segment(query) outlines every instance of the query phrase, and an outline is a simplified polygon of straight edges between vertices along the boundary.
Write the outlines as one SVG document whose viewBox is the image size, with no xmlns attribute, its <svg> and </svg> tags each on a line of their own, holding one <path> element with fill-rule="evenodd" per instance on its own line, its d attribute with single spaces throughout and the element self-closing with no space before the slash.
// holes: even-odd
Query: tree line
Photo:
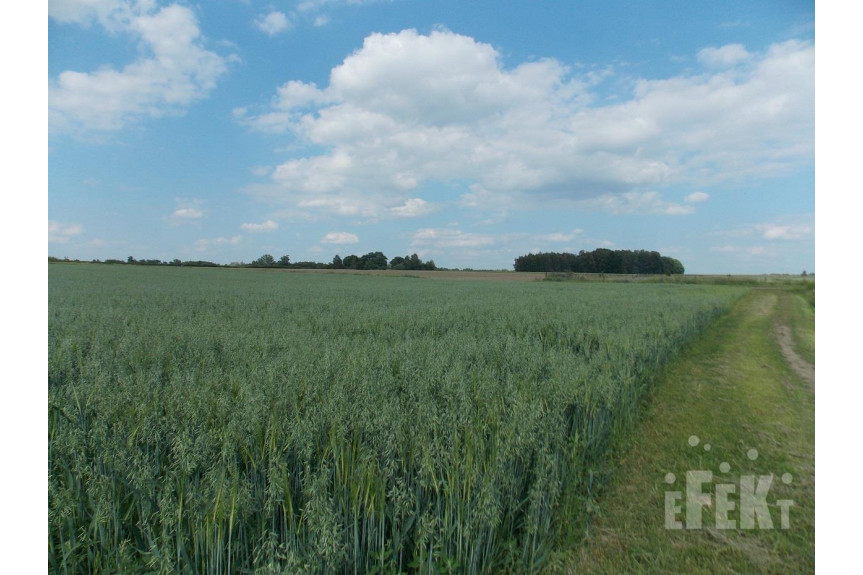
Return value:
<svg viewBox="0 0 863 575">
<path fill-rule="evenodd" d="M 635 250 L 613 250 L 599 248 L 589 252 L 582 250 L 578 254 L 552 252 L 522 255 L 514 260 L 514 271 L 543 272 L 603 273 L 610 274 L 660 274 L 667 275 L 684 273 L 684 266 L 678 259 L 660 255 L 657 251 Z"/>
<path fill-rule="evenodd" d="M 220 267 L 279 268 L 302 269 L 339 269 L 362 270 L 434 270 L 438 269 L 433 260 L 423 261 L 416 253 L 402 257 L 398 256 L 390 260 L 381 251 L 374 251 L 361 256 L 349 255 L 342 258 L 337 253 L 329 263 L 310 261 L 292 262 L 289 255 L 283 255 L 277 260 L 270 254 L 265 254 L 249 263 L 241 262 L 236 262 L 226 265 L 208 261 L 196 260 L 182 261 L 178 259 L 167 261 L 156 259 L 137 259 L 129 255 L 126 260 L 113 259 L 99 260 L 92 260 L 88 263 L 163 266 Z M 65 258 L 49 257 L 48 262 L 57 262 L 84 263 L 80 260 Z"/>
<path fill-rule="evenodd" d="M 270 254 L 266 254 L 253 261 L 248 267 L 281 267 L 299 269 L 340 269 L 363 270 L 434 270 L 438 268 L 432 259 L 424 262 L 416 253 L 402 257 L 398 256 L 389 260 L 386 255 L 379 251 L 374 251 L 360 256 L 352 254 L 343 258 L 336 254 L 330 263 L 304 261 L 291 263 L 289 255 L 282 256 L 279 260 L 275 260 Z"/>
</svg>

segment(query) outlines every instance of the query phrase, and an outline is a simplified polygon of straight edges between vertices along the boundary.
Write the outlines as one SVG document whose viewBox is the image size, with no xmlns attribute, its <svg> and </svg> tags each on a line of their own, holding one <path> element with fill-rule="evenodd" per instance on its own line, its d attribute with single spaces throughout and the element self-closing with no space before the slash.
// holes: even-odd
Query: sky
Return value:
<svg viewBox="0 0 863 575">
<path fill-rule="evenodd" d="M 382 251 L 390 258 L 415 253 L 448 268 L 512 269 L 513 259 L 529 252 L 591 250 L 597 248 L 655 250 L 682 261 L 688 273 L 792 273 L 815 272 L 815 104 L 814 3 L 789 0 L 708 2 L 328 0 L 274 1 L 48 0 L 48 251 L 51 256 L 81 259 L 135 258 L 249 262 L 262 255 L 328 262 L 335 256 Z"/>
</svg>

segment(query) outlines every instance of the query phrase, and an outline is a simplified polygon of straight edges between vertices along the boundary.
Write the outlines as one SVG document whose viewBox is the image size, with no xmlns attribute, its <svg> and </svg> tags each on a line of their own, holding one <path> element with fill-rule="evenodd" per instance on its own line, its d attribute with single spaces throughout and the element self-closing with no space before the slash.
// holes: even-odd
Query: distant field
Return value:
<svg viewBox="0 0 863 575">
<path fill-rule="evenodd" d="M 429 279 L 466 280 L 531 281 L 547 280 L 552 281 L 613 282 L 629 283 L 633 282 L 666 283 L 738 285 L 814 284 L 814 275 L 806 276 L 779 274 L 742 275 L 736 274 L 696 274 L 674 275 L 574 273 L 558 272 L 519 272 L 503 270 L 379 270 L 327 269 L 296 269 L 275 267 L 270 269 L 264 268 L 253 268 L 248 271 L 268 273 L 317 274 L 344 275 L 364 275 L 388 277 L 411 277 Z M 91 265 L 84 263 L 67 263 L 59 262 L 51 265 Z"/>
<path fill-rule="evenodd" d="M 471 281 L 536 275 L 499 272 L 411 272 L 407 275 L 439 277 L 439 281 L 422 281 L 388 272 L 377 274 L 91 265 L 50 265 L 49 270 L 49 570 L 58 573 L 123 572 L 268 573 L 535 572 L 545 566 L 558 541 L 583 529 L 593 509 L 613 440 L 631 428 L 656 369 L 748 290 L 732 286 L 619 283 Z"/>
<path fill-rule="evenodd" d="M 430 279 L 465 280 L 530 281 L 616 282 L 621 283 L 643 282 L 650 283 L 666 283 L 770 286 L 778 284 L 796 285 L 801 284 L 814 284 L 814 276 L 802 276 L 782 274 L 741 275 L 733 274 L 693 274 L 677 275 L 573 273 L 555 272 L 478 271 L 418 270 L 338 270 L 316 269 L 258 269 L 257 271 L 283 273 L 301 273 L 347 275 L 374 275 L 386 277 L 396 277 L 403 276 Z"/>
<path fill-rule="evenodd" d="M 254 271 L 282 273 L 348 275 L 365 275 L 389 277 L 411 277 L 454 280 L 488 280 L 511 281 L 536 281 L 544 278 L 546 274 L 540 273 L 505 271 L 454 271 L 436 270 L 432 271 L 424 270 L 347 270 L 311 269 L 258 269 Z"/>
</svg>

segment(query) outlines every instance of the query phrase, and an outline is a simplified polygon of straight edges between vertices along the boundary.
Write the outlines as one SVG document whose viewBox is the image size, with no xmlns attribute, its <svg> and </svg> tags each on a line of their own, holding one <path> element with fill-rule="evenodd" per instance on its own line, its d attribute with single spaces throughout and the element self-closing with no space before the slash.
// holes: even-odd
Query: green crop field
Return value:
<svg viewBox="0 0 863 575">
<path fill-rule="evenodd" d="M 57 573 L 472 573 L 535 572 L 544 567 L 558 542 L 583 530 L 591 514 L 615 438 L 631 429 L 656 369 L 748 290 L 735 286 L 540 282 L 498 282 L 361 275 L 283 273 L 268 271 L 56 264 L 49 266 L 49 542 L 49 571 Z"/>
</svg>

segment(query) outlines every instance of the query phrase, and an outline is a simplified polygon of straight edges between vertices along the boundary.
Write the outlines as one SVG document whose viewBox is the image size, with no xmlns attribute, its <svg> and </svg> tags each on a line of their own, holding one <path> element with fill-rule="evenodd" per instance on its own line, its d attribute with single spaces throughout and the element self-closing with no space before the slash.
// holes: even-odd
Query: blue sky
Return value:
<svg viewBox="0 0 863 575">
<path fill-rule="evenodd" d="M 49 108 L 48 202 L 49 255 L 86 259 L 126 258 L 203 259 L 219 262 L 250 261 L 265 253 L 300 260 L 330 261 L 333 256 L 381 250 L 390 258 L 415 252 L 446 267 L 511 268 L 514 257 L 532 251 L 577 251 L 597 248 L 654 249 L 681 260 L 690 273 L 796 273 L 814 270 L 814 2 L 493 2 L 314 0 L 295 2 L 223 1 L 198 3 L 149 0 L 49 0 L 48 40 Z"/>
</svg>

